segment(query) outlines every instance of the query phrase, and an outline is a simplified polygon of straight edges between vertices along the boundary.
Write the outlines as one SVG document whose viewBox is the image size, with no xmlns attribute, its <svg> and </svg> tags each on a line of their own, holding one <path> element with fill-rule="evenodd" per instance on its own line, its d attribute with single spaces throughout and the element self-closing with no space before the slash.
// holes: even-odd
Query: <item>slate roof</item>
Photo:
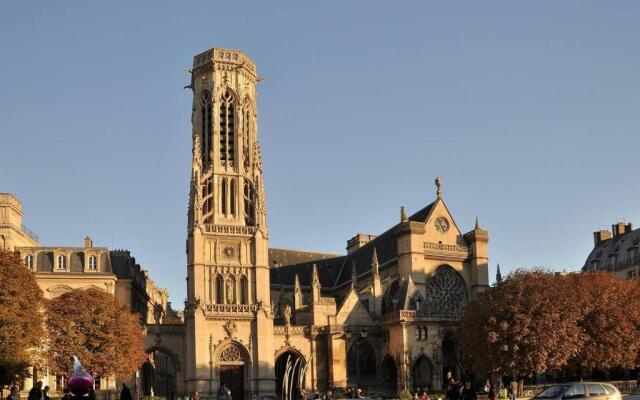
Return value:
<svg viewBox="0 0 640 400">
<path fill-rule="evenodd" d="M 36 262 L 37 272 L 53 272 L 56 260 L 54 260 L 54 253 L 53 249 L 43 248 L 38 248 L 36 256 Z M 61 248 L 67 250 L 71 250 L 70 255 L 67 260 L 69 267 L 68 273 L 84 273 L 84 261 L 85 257 L 84 253 L 84 249 Z M 102 252 L 99 254 L 100 260 L 100 269 L 99 273 L 112 273 L 111 264 L 107 252 Z M 60 272 L 56 270 L 56 273 L 65 273 L 65 271 Z"/>
<path fill-rule="evenodd" d="M 426 222 L 427 217 L 431 210 L 435 204 L 435 201 L 434 201 L 412 215 L 409 218 L 410 221 L 422 222 Z"/>
<path fill-rule="evenodd" d="M 294 285 L 295 275 L 298 274 L 301 286 L 310 286 L 312 267 L 314 263 L 317 265 L 320 282 L 324 291 L 336 289 L 350 282 L 352 275 L 352 265 L 356 266 L 357 276 L 363 277 L 371 273 L 371 267 L 374 246 L 377 252 L 380 268 L 384 269 L 386 263 L 394 260 L 397 256 L 397 241 L 395 233 L 397 224 L 350 254 L 341 256 L 332 256 L 320 253 L 312 253 L 292 250 L 270 249 L 269 254 L 270 273 L 271 285 Z M 433 202 L 409 217 L 409 220 L 424 222 L 436 202 Z M 279 263 L 277 267 L 272 266 L 278 255 L 283 258 L 298 261 L 289 264 Z M 318 257 L 314 259 L 314 255 L 331 256 L 327 258 Z M 292 252 L 292 255 L 286 255 L 280 252 Z"/>
<path fill-rule="evenodd" d="M 268 252 L 269 258 L 269 264 L 273 266 L 283 266 L 297 264 L 317 260 L 339 257 L 341 256 L 338 254 L 330 254 L 326 253 L 312 252 L 288 249 L 273 248 L 269 248 Z"/>
<path fill-rule="evenodd" d="M 607 270 L 635 263 L 640 263 L 640 259 L 637 255 L 635 258 L 629 259 L 629 255 L 632 254 L 635 248 L 636 254 L 640 255 L 640 228 L 624 234 L 616 236 L 606 240 L 594 247 L 584 264 L 583 270 L 591 270 L 593 263 L 597 261 L 597 270 Z M 619 260 L 616 265 L 610 267 L 610 258 Z"/>
</svg>

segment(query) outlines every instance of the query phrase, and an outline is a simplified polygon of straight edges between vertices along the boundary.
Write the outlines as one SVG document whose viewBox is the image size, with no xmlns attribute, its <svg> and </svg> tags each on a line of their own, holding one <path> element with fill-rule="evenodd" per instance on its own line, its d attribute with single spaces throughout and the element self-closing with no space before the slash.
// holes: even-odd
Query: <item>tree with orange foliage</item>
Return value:
<svg viewBox="0 0 640 400">
<path fill-rule="evenodd" d="M 569 367 L 581 375 L 594 369 L 607 369 L 616 367 L 633 368 L 639 365 L 640 357 L 640 279 L 622 281 L 610 272 L 589 272 L 574 274 L 559 275 L 538 270 L 528 271 L 521 270 L 511 274 L 501 283 L 489 288 L 470 303 L 462 320 L 461 333 L 465 364 L 476 372 L 503 375 L 510 375 L 522 378 L 553 369 Z"/>
<path fill-rule="evenodd" d="M 595 369 L 606 369 L 618 367 L 627 368 L 636 368 L 640 346 L 640 284 L 638 279 L 626 280 L 621 280 L 610 272 L 586 272 L 578 274 L 571 274 L 565 277 L 567 284 L 566 292 L 570 293 L 574 306 L 580 310 L 581 316 L 578 325 L 581 330 L 579 351 L 571 361 L 570 366 L 577 370 L 579 374 Z"/>
<path fill-rule="evenodd" d="M 480 294 L 468 307 L 462 321 L 461 336 L 465 365 L 473 371 L 491 374 L 508 375 L 522 378 L 554 368 L 562 367 L 577 354 L 581 331 L 577 323 L 581 313 L 570 304 L 571 300 L 562 287 L 563 280 L 554 274 L 540 270 L 527 271 L 521 270 L 511 274 L 502 282 Z"/>
<path fill-rule="evenodd" d="M 11 384 L 26 373 L 26 368 L 36 363 L 35 355 L 41 344 L 44 335 L 43 318 L 40 308 L 43 301 L 43 295 L 32 273 L 16 254 L 0 250 L 0 386 Z"/>
<path fill-rule="evenodd" d="M 87 371 L 94 375 L 103 376 L 115 375 L 121 377 L 126 377 L 138 370 L 140 366 L 147 358 L 144 347 L 145 336 L 138 315 L 129 311 L 127 307 L 119 304 L 115 297 L 105 292 L 94 289 L 69 291 L 47 303 L 47 325 L 49 332 L 49 367 L 54 373 L 69 374 L 71 367 L 70 359 L 72 355 L 77 355 Z"/>
</svg>

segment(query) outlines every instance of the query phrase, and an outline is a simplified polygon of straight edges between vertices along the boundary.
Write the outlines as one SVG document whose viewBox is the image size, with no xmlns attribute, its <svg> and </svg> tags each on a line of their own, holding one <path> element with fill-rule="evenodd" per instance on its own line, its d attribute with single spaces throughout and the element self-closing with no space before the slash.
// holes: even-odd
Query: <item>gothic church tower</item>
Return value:
<svg viewBox="0 0 640 400">
<path fill-rule="evenodd" d="M 192 124 L 193 153 L 188 215 L 187 258 L 188 262 L 187 295 L 185 314 L 187 327 L 185 376 L 189 393 L 199 392 L 202 398 L 212 398 L 223 383 L 230 388 L 234 399 L 249 398 L 254 395 L 274 395 L 273 351 L 258 351 L 273 348 L 273 317 L 271 307 L 268 262 L 268 236 L 261 156 L 257 136 L 256 85 L 258 81 L 255 63 L 239 51 L 214 48 L 194 57 L 190 87 L 193 91 Z"/>
</svg>

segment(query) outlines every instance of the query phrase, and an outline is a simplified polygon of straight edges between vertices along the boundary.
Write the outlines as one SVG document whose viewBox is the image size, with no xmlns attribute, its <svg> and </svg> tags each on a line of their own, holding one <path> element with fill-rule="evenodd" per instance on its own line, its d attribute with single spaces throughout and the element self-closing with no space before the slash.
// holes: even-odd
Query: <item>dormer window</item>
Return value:
<svg viewBox="0 0 640 400">
<path fill-rule="evenodd" d="M 96 270 L 97 268 L 97 261 L 96 256 L 93 255 L 89 257 L 88 262 L 88 269 L 91 270 Z"/>
<path fill-rule="evenodd" d="M 57 258 L 57 269 L 62 270 L 66 269 L 67 263 L 66 257 L 63 255 L 59 255 Z"/>
<path fill-rule="evenodd" d="M 27 268 L 32 269 L 33 267 L 33 256 L 31 255 L 27 255 L 24 260 L 24 262 L 27 267 Z"/>
</svg>

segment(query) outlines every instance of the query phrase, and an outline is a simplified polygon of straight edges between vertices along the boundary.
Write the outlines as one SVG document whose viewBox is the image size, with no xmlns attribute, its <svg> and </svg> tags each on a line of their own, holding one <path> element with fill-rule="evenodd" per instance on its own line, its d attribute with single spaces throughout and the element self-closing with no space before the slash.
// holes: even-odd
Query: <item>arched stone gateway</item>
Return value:
<svg viewBox="0 0 640 400">
<path fill-rule="evenodd" d="M 288 379 L 286 380 L 289 384 L 287 391 L 291 394 L 291 399 L 298 399 L 300 394 L 300 387 L 297 385 L 300 380 L 301 373 L 304 369 L 306 365 L 306 361 L 302 355 L 297 351 L 290 348 L 277 356 L 275 363 L 276 391 L 277 398 L 280 399 L 285 392 L 283 384 L 285 382 L 285 378 L 288 374 Z M 304 387 L 304 376 L 302 382 L 302 387 Z"/>
<path fill-rule="evenodd" d="M 215 353 L 214 362 L 219 384 L 218 393 L 223 385 L 231 392 L 231 398 L 234 400 L 241 400 L 246 398 L 246 389 L 244 384 L 248 379 L 248 367 L 250 363 L 250 359 L 249 354 L 243 345 L 235 341 L 228 341 L 218 346 Z"/>
<path fill-rule="evenodd" d="M 414 363 L 412 367 L 412 390 L 414 391 L 418 390 L 431 389 L 432 385 L 433 366 L 431 362 L 427 357 L 423 355 L 418 358 Z"/>
<path fill-rule="evenodd" d="M 141 390 L 144 396 L 149 396 L 153 395 L 165 398 L 169 400 L 176 398 L 176 373 L 179 368 L 175 355 L 168 350 L 161 347 L 154 347 L 147 349 L 148 359 L 142 366 L 141 371 Z"/>
</svg>

